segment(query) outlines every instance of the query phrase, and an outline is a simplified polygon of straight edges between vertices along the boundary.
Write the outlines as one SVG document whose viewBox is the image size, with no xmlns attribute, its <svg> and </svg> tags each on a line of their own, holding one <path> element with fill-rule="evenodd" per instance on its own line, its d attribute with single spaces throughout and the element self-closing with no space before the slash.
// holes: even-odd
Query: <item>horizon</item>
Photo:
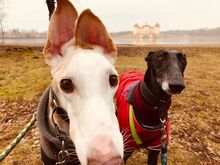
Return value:
<svg viewBox="0 0 220 165">
<path fill-rule="evenodd" d="M 218 27 L 207 27 L 195 29 L 176 29 L 168 30 L 170 29 L 166 30 L 161 30 L 160 32 L 164 33 L 162 32 L 175 31 L 190 31 L 205 30 L 211 30 L 215 29 L 220 28 L 220 26 L 216 26 Z M 29 32 L 33 31 L 39 33 L 46 33 L 49 31 L 47 30 L 43 31 L 39 31 L 35 29 L 23 29 L 15 28 L 13 29 L 8 29 L 4 32 L 9 32 L 13 30 L 19 30 L 19 32 Z M 132 32 L 133 30 L 134 29 L 130 29 L 128 30 L 121 31 L 109 32 L 110 33 L 115 33 L 128 32 Z"/>
<path fill-rule="evenodd" d="M 218 7 L 220 4 L 220 0 L 212 0 L 211 2 L 207 0 L 195 0 L 193 1 L 189 0 L 181 1 L 171 0 L 167 0 L 166 2 L 158 0 L 153 1 L 147 0 L 128 1 L 122 0 L 107 0 L 103 2 L 103 0 L 70 0 L 78 11 L 78 13 L 87 8 L 90 8 L 102 21 L 105 25 L 109 32 L 113 33 L 118 32 L 128 31 L 132 31 L 133 27 L 135 23 L 142 25 L 146 23 L 153 25 L 158 22 L 161 26 L 161 31 L 176 30 L 187 30 L 210 29 L 220 27 L 220 13 Z M 48 11 L 45 0 L 31 0 L 25 0 L 19 1 L 13 0 L 5 1 L 5 12 L 7 16 L 5 20 L 6 30 L 16 29 L 25 30 L 35 30 L 39 32 L 43 32 L 47 31 L 48 26 L 49 22 Z"/>
</svg>

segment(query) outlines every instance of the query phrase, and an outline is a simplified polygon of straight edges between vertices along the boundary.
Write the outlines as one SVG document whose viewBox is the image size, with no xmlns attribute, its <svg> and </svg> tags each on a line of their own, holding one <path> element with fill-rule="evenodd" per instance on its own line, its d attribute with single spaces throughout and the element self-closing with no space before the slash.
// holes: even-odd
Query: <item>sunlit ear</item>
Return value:
<svg viewBox="0 0 220 165">
<path fill-rule="evenodd" d="M 75 35 L 75 43 L 76 45 L 86 49 L 94 49 L 96 45 L 102 48 L 103 48 L 105 54 L 114 59 L 116 58 L 117 52 L 116 48 L 105 27 L 99 18 L 92 13 L 88 8 L 87 10 L 83 11 L 78 20 Z"/>
<path fill-rule="evenodd" d="M 44 49 L 44 53 L 46 61 L 48 64 L 52 64 L 51 63 L 52 58 L 58 56 L 62 56 L 62 49 L 61 51 L 62 46 L 73 38 L 75 30 L 76 24 L 76 20 L 78 16 L 77 12 L 73 5 L 67 0 L 57 0 L 57 7 L 51 18 L 50 24 L 49 25 L 48 36 L 48 40 L 46 45 Z"/>
</svg>

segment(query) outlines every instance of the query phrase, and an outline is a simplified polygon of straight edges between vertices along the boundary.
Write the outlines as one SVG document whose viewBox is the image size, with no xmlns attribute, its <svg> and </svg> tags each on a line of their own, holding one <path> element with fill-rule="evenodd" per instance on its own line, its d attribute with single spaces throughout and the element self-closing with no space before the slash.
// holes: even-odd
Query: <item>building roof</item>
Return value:
<svg viewBox="0 0 220 165">
<path fill-rule="evenodd" d="M 160 24 L 158 22 L 154 25 L 157 27 L 160 27 Z"/>
<path fill-rule="evenodd" d="M 136 23 L 136 25 L 135 23 L 133 27 L 136 28 L 143 29 L 141 28 L 150 27 L 148 28 L 160 27 L 160 25 L 161 24 L 157 23 L 153 26 L 146 24 L 145 24 L 142 26 L 141 26 Z"/>
</svg>

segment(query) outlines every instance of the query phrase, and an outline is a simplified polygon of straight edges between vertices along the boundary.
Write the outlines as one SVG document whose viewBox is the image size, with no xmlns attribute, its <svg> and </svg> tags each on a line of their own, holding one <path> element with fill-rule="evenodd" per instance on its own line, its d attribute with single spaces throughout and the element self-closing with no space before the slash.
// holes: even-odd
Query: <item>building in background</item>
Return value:
<svg viewBox="0 0 220 165">
<path fill-rule="evenodd" d="M 147 24 L 143 24 L 145 25 L 141 26 L 137 24 L 136 23 L 133 27 L 133 35 L 136 37 L 158 37 L 160 34 L 160 25 L 161 24 L 157 23 L 153 26 Z"/>
</svg>

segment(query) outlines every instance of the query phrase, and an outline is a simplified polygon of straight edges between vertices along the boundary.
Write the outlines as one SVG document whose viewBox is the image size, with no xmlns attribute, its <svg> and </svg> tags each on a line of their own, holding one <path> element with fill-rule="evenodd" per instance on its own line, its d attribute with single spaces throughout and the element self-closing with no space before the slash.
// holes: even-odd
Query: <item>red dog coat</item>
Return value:
<svg viewBox="0 0 220 165">
<path fill-rule="evenodd" d="M 161 149 L 160 144 L 161 132 L 160 128 L 155 130 L 146 129 L 139 124 L 134 115 L 133 107 L 137 112 L 138 109 L 142 110 L 149 111 L 149 115 L 147 116 L 146 114 L 146 119 L 151 120 L 155 123 L 155 116 L 158 117 L 158 112 L 154 111 L 156 110 L 148 104 L 143 98 L 140 91 L 140 83 L 142 79 L 143 81 L 144 75 L 145 74 L 139 71 L 132 70 L 125 73 L 120 76 L 120 80 L 119 87 L 116 94 L 117 110 L 117 117 L 119 122 L 120 130 L 122 133 L 124 137 L 125 141 L 125 149 L 127 145 L 130 148 L 137 148 L 138 146 L 142 146 L 149 149 L 154 150 L 159 150 Z M 134 101 L 133 106 L 129 104 L 128 99 L 127 101 L 127 96 L 130 91 L 135 84 L 137 85 L 136 89 L 134 89 L 133 93 L 133 97 Z M 169 120 L 167 120 L 166 127 L 167 133 L 169 137 L 170 128 L 170 125 Z M 170 102 L 167 108 L 168 109 L 170 105 Z"/>
</svg>

